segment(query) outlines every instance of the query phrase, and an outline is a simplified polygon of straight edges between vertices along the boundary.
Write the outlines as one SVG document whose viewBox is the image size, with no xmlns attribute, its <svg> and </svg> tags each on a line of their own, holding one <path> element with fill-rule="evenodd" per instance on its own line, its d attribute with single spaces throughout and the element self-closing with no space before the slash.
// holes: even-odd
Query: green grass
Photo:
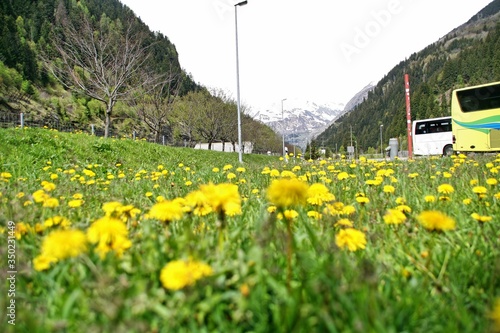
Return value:
<svg viewBox="0 0 500 333">
<path fill-rule="evenodd" d="M 494 324 L 489 315 L 500 292 L 500 238 L 499 217 L 500 185 L 488 185 L 493 179 L 499 180 L 500 156 L 419 159 L 414 161 L 360 161 L 332 160 L 311 162 L 291 159 L 287 164 L 276 157 L 261 155 L 244 155 L 244 164 L 239 166 L 237 154 L 168 147 L 140 141 L 95 138 L 84 134 L 61 133 L 42 129 L 0 129 L 0 204 L 2 233 L 0 253 L 7 264 L 8 221 L 32 227 L 16 241 L 16 326 L 9 325 L 5 315 L 0 323 L 0 331 L 27 332 L 224 332 L 494 332 Z M 69 218 L 72 228 L 86 232 L 94 221 L 105 215 L 101 205 L 114 201 L 133 206 L 141 212 L 126 221 L 131 247 L 120 257 L 111 252 L 101 259 L 92 246 L 80 256 L 59 261 L 46 270 L 34 270 L 33 261 L 40 253 L 42 240 L 58 227 L 34 230 L 48 218 L 58 215 Z M 242 213 L 234 216 L 185 214 L 180 220 L 165 224 L 150 217 L 148 213 L 160 195 L 168 200 L 181 198 L 209 183 L 237 183 Z M 299 215 L 288 224 L 277 216 L 282 210 L 270 214 L 266 192 L 274 177 L 263 170 L 267 167 L 282 174 L 292 173 L 309 184 L 324 183 L 338 203 L 355 208 L 351 215 L 331 215 L 324 210 L 326 206 L 303 205 L 283 208 L 295 210 Z M 195 284 L 175 291 L 163 288 L 159 273 L 168 262 L 192 257 L 211 266 L 213 274 L 198 280 Z M 336 245 L 336 237 L 344 227 L 335 224 L 342 218 L 348 218 L 356 229 L 364 233 L 367 240 L 366 248 L 351 252 Z M 456 229 L 444 232 L 428 231 L 418 223 L 417 216 L 426 210 L 436 210 L 454 218 Z M 35 202 L 32 194 L 41 189 L 43 180 L 56 185 L 49 195 L 59 200 L 59 206 L 51 209 Z M 388 225 L 382 220 L 387 210 L 397 207 L 402 199 L 411 210 L 401 225 Z M 82 207 L 72 208 L 67 205 L 76 193 L 84 199 Z M 447 195 L 437 192 L 441 184 L 450 184 L 455 191 Z M 11 297 L 2 289 L 0 308 L 6 309 Z M 488 191 L 482 199 L 474 191 L 474 186 L 484 186 Z M 475 213 L 493 220 L 480 223 L 470 216 Z M 307 217 L 310 211 L 322 213 L 320 220 Z M 384 192 L 384 185 L 394 185 L 395 193 Z M 370 200 L 362 205 L 356 200 L 362 194 Z M 370 186 L 366 181 L 378 178 L 381 182 Z M 435 195 L 435 203 L 424 200 L 427 195 Z M 85 176 L 84 169 L 93 171 L 95 176 Z M 345 180 L 337 177 L 344 172 L 349 175 Z M 2 264 L 2 277 L 8 273 Z"/>
</svg>

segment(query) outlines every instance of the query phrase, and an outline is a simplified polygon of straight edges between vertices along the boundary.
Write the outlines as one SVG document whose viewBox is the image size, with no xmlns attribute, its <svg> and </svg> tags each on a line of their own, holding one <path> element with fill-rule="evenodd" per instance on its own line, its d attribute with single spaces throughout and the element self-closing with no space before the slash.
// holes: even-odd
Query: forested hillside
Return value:
<svg viewBox="0 0 500 333">
<path fill-rule="evenodd" d="M 450 94 L 452 89 L 500 80 L 500 8 L 500 0 L 495 0 L 473 17 L 465 24 L 457 28 L 438 41 L 397 64 L 376 86 L 364 102 L 338 120 L 316 138 L 328 149 L 335 150 L 336 146 L 342 150 L 350 145 L 351 139 L 359 152 L 367 151 L 371 147 L 380 151 L 380 125 L 382 125 L 384 146 L 391 137 L 398 137 L 403 149 L 406 149 L 406 109 L 404 89 L 404 74 L 408 74 L 410 79 L 410 87 L 412 119 L 418 119 L 450 115 Z"/>
<path fill-rule="evenodd" d="M 89 130 L 91 123 L 97 132 L 109 136 L 129 136 L 134 133 L 151 141 L 192 146 L 199 142 L 213 143 L 218 141 L 237 142 L 237 112 L 235 99 L 222 91 L 210 90 L 195 81 L 181 66 L 175 46 L 162 33 L 154 32 L 129 9 L 117 0 L 18 0 L 0 2 L 0 123 L 15 119 L 22 113 L 27 121 L 67 124 L 76 129 Z M 280 138 L 266 126 L 244 115 L 243 140 L 251 141 L 256 151 L 280 151 Z"/>
</svg>

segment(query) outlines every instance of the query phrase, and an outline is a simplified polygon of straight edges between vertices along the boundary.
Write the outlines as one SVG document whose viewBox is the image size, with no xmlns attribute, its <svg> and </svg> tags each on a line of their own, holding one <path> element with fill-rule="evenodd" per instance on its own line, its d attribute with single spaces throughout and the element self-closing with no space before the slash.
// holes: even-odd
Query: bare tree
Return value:
<svg viewBox="0 0 500 333">
<path fill-rule="evenodd" d="M 124 99 L 131 93 L 147 85 L 149 81 L 154 79 L 154 76 L 147 75 L 143 68 L 149 57 L 148 46 L 144 46 L 145 34 L 136 30 L 137 25 L 131 19 L 124 27 L 119 20 L 113 21 L 104 15 L 98 22 L 92 22 L 86 13 L 80 11 L 80 21 L 72 21 L 68 16 L 62 2 L 56 12 L 56 22 L 59 33 L 54 36 L 54 47 L 60 59 L 44 59 L 44 65 L 66 88 L 73 90 L 100 101 L 104 103 L 106 108 L 105 121 L 105 137 L 109 136 L 112 112 L 117 101 Z"/>
<path fill-rule="evenodd" d="M 150 87 L 146 87 L 148 91 L 143 91 L 139 92 L 138 97 L 132 100 L 132 104 L 137 111 L 137 113 L 141 119 L 149 128 L 154 134 L 156 143 L 160 142 L 161 134 L 164 128 L 170 124 L 170 118 L 173 108 L 174 102 L 178 95 L 182 84 L 182 78 L 180 73 L 175 73 L 171 69 L 162 79 L 155 83 Z"/>
<path fill-rule="evenodd" d="M 239 141 L 238 140 L 237 121 L 237 110 L 236 101 L 225 91 L 221 89 L 212 89 L 211 94 L 215 99 L 217 107 L 215 111 L 217 116 L 217 123 L 220 123 L 220 130 L 217 139 L 222 141 L 222 148 L 224 152 L 226 142 L 231 142 L 233 147 L 233 151 L 236 151 L 235 142 Z"/>
<path fill-rule="evenodd" d="M 198 133 L 197 129 L 199 126 L 198 124 L 203 121 L 202 117 L 206 92 L 200 91 L 195 92 L 190 92 L 186 95 L 176 100 L 173 106 L 173 110 L 171 119 L 175 136 L 187 142 L 189 147 L 194 147 L 195 145 L 201 138 Z"/>
</svg>

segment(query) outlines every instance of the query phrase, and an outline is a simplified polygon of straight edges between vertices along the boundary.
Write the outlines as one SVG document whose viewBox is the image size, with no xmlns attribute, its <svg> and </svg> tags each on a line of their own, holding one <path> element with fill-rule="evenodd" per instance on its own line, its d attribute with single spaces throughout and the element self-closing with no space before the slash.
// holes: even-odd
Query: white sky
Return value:
<svg viewBox="0 0 500 333">
<path fill-rule="evenodd" d="M 355 1 L 315 0 L 249 0 L 247 5 L 237 7 L 239 50 L 240 93 L 241 102 L 252 108 L 254 113 L 260 110 L 275 110 L 281 113 L 281 100 L 285 98 L 311 101 L 317 103 L 345 103 L 371 81 L 378 81 L 395 66 L 413 53 L 421 50 L 468 20 L 493 0 L 359 0 Z M 126 5 L 153 31 L 160 31 L 176 46 L 182 68 L 193 76 L 196 82 L 206 87 L 224 89 L 236 99 L 236 60 L 235 17 L 234 0 L 120 0 Z"/>
</svg>

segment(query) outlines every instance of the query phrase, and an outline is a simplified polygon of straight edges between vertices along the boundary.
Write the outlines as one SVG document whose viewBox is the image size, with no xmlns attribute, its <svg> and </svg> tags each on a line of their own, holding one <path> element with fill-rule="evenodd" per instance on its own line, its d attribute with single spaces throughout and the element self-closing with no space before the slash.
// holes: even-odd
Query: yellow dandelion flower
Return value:
<svg viewBox="0 0 500 333">
<path fill-rule="evenodd" d="M 83 172 L 87 177 L 94 177 L 96 176 L 95 172 L 92 172 L 94 171 L 88 169 L 84 169 Z"/>
<path fill-rule="evenodd" d="M 476 186 L 472 188 L 474 193 L 479 195 L 483 195 L 487 193 L 487 191 L 486 187 L 482 186 Z"/>
<path fill-rule="evenodd" d="M 307 199 L 307 194 L 309 186 L 304 182 L 297 179 L 280 179 L 272 182 L 267 191 L 267 197 L 271 203 L 279 207 L 287 207 L 296 205 L 300 205 L 305 203 Z"/>
<path fill-rule="evenodd" d="M 283 170 L 280 175 L 283 178 L 295 178 L 298 176 L 295 173 L 289 170 Z"/>
<path fill-rule="evenodd" d="M 83 194 L 79 193 L 75 193 L 72 197 L 74 199 L 83 199 Z"/>
<path fill-rule="evenodd" d="M 186 208 L 187 206 L 189 211 L 198 216 L 204 216 L 212 212 L 213 212 L 212 206 L 209 204 L 208 199 L 204 193 L 205 192 L 199 191 L 192 191 L 186 195 L 185 200 Z"/>
<path fill-rule="evenodd" d="M 129 218 L 135 218 L 138 214 L 142 213 L 140 209 L 136 208 L 132 205 L 123 205 L 117 208 L 118 217 L 125 221 Z"/>
<path fill-rule="evenodd" d="M 469 182 L 470 185 L 473 186 L 477 185 L 479 183 L 478 179 L 471 179 Z"/>
<path fill-rule="evenodd" d="M 342 249 L 348 248 L 347 249 L 352 252 L 356 251 L 359 249 L 365 249 L 366 245 L 366 237 L 364 233 L 358 230 L 350 228 L 340 230 L 337 234 L 335 241 L 337 246 Z"/>
<path fill-rule="evenodd" d="M 472 199 L 468 198 L 466 198 L 462 200 L 462 203 L 465 205 L 470 205 L 472 203 Z"/>
<path fill-rule="evenodd" d="M 59 200 L 56 198 L 47 198 L 43 203 L 43 205 L 41 206 L 48 208 L 55 208 L 59 206 Z"/>
<path fill-rule="evenodd" d="M 71 221 L 65 217 L 57 215 L 47 219 L 43 222 L 43 227 L 46 228 L 46 227 L 59 226 L 63 228 L 67 228 L 71 225 Z"/>
<path fill-rule="evenodd" d="M 406 204 L 406 200 L 404 198 L 400 197 L 399 197 L 395 199 L 395 201 L 398 205 L 402 205 Z"/>
<path fill-rule="evenodd" d="M 241 285 L 239 289 L 241 294 L 243 295 L 241 296 L 248 297 L 250 293 L 250 288 L 247 283 L 245 283 Z"/>
<path fill-rule="evenodd" d="M 20 199 L 24 197 L 25 195 L 25 193 L 24 192 L 20 192 L 16 194 L 16 198 L 19 198 Z"/>
<path fill-rule="evenodd" d="M 9 172 L 1 172 L 0 174 L 0 178 L 8 180 L 8 179 L 12 178 L 12 174 Z"/>
<path fill-rule="evenodd" d="M 355 207 L 351 205 L 345 205 L 341 211 L 341 215 L 351 215 L 355 213 L 356 211 Z"/>
<path fill-rule="evenodd" d="M 235 174 L 231 172 L 227 174 L 227 179 L 229 180 L 234 179 L 236 178 L 236 174 Z"/>
<path fill-rule="evenodd" d="M 395 209 L 388 209 L 386 213 L 383 217 L 384 222 L 387 224 L 400 224 L 406 221 L 406 216 L 401 210 Z"/>
<path fill-rule="evenodd" d="M 346 172 L 341 172 L 337 175 L 337 179 L 340 180 L 348 179 L 349 178 L 349 174 Z"/>
<path fill-rule="evenodd" d="M 498 180 L 494 178 L 488 178 L 486 181 L 487 184 L 491 186 L 494 186 L 498 184 Z"/>
<path fill-rule="evenodd" d="M 408 174 L 408 177 L 412 179 L 415 178 L 416 178 L 420 175 L 417 173 L 412 173 Z"/>
<path fill-rule="evenodd" d="M 346 218 L 342 218 L 344 219 L 340 219 L 333 225 L 336 226 L 349 227 L 353 227 L 353 222 Z"/>
<path fill-rule="evenodd" d="M 492 220 L 492 217 L 490 216 L 484 216 L 480 215 L 477 213 L 472 213 L 471 216 L 474 219 L 479 222 L 488 222 Z"/>
<path fill-rule="evenodd" d="M 183 217 L 184 213 L 183 205 L 181 200 L 177 200 L 165 200 L 157 203 L 152 206 L 149 212 L 149 216 L 154 219 L 167 223 L 174 221 L 179 220 Z"/>
<path fill-rule="evenodd" d="M 308 211 L 307 214 L 308 217 L 318 220 L 322 218 L 322 214 L 316 211 Z"/>
<path fill-rule="evenodd" d="M 436 201 L 436 197 L 432 195 L 427 195 L 424 197 L 424 201 L 430 203 L 432 203 Z"/>
<path fill-rule="evenodd" d="M 272 177 L 278 177 L 282 174 L 278 171 L 280 170 L 274 169 L 272 169 L 269 174 L 271 178 Z"/>
<path fill-rule="evenodd" d="M 122 203 L 115 201 L 111 202 L 107 202 L 102 205 L 102 208 L 105 213 L 106 216 L 110 216 L 117 212 L 118 210 L 122 205 Z"/>
<path fill-rule="evenodd" d="M 46 236 L 42 242 L 41 250 L 41 254 L 47 257 L 53 258 L 60 260 L 72 257 L 75 257 L 87 251 L 87 239 L 85 233 L 79 230 L 55 230 Z"/>
<path fill-rule="evenodd" d="M 424 211 L 417 216 L 417 220 L 419 221 L 422 226 L 431 231 L 434 230 L 440 231 L 453 230 L 455 229 L 455 221 L 450 217 L 439 211 Z"/>
<path fill-rule="evenodd" d="M 454 192 L 454 189 L 452 185 L 448 184 L 442 184 L 438 186 L 438 193 L 446 194 L 450 194 Z"/>
<path fill-rule="evenodd" d="M 411 271 L 408 268 L 404 267 L 403 267 L 401 271 L 402 276 L 407 279 L 412 275 Z"/>
<path fill-rule="evenodd" d="M 273 213 L 276 212 L 277 208 L 276 206 L 272 205 L 273 206 L 269 206 L 267 209 L 267 210 L 269 213 Z"/>
<path fill-rule="evenodd" d="M 187 286 L 193 285 L 198 280 L 204 277 L 212 275 L 213 271 L 211 267 L 203 262 L 179 260 L 175 260 L 170 262 L 164 266 L 160 273 L 160 280 L 164 288 L 171 290 L 179 290 Z"/>
<path fill-rule="evenodd" d="M 42 183 L 41 184 L 43 189 L 48 192 L 55 190 L 56 186 L 55 184 L 47 181 L 42 181 Z"/>
<path fill-rule="evenodd" d="M 391 194 L 395 192 L 395 187 L 391 185 L 385 185 L 383 188 L 383 192 L 385 193 L 389 193 Z"/>
<path fill-rule="evenodd" d="M 401 204 L 396 207 L 396 209 L 406 214 L 411 213 L 412 211 L 411 207 L 410 207 L 407 205 L 405 205 Z"/>
<path fill-rule="evenodd" d="M 84 200 L 80 199 L 76 199 L 68 201 L 68 206 L 71 208 L 77 208 L 82 206 L 84 202 Z"/>
<path fill-rule="evenodd" d="M 355 198 L 357 199 L 356 200 L 359 204 L 364 205 L 370 202 L 369 198 L 368 198 L 364 196 L 359 196 Z"/>
<path fill-rule="evenodd" d="M 230 164 L 226 164 L 225 166 L 224 164 L 223 171 L 226 171 L 231 169 L 234 167 Z"/>
<path fill-rule="evenodd" d="M 232 216 L 239 214 L 241 214 L 241 198 L 238 190 L 238 186 L 234 184 L 226 183 L 215 185 L 211 183 L 209 184 L 201 185 L 200 189 L 203 193 L 207 199 L 208 204 L 211 206 L 214 211 L 218 213 L 223 213 Z"/>
<path fill-rule="evenodd" d="M 298 217 L 299 215 L 297 211 L 293 210 L 285 210 L 283 214 L 286 220 L 292 220 Z"/>
<path fill-rule="evenodd" d="M 238 167 L 236 170 L 237 172 L 242 173 L 246 172 L 246 169 L 243 167 Z"/>
<path fill-rule="evenodd" d="M 377 186 L 381 184 L 381 180 L 371 179 L 369 179 L 365 181 L 365 184 L 371 186 Z"/>
<path fill-rule="evenodd" d="M 335 196 L 329 192 L 328 188 L 324 185 L 320 183 L 316 183 L 309 186 L 309 187 L 307 191 L 307 202 L 311 204 L 312 205 L 322 205 L 323 203 L 330 202 L 335 200 Z"/>
<path fill-rule="evenodd" d="M 108 252 L 113 251 L 119 256 L 121 256 L 125 250 L 131 247 L 131 243 L 128 239 L 128 231 L 125 223 L 121 220 L 113 217 L 105 216 L 94 221 L 87 230 L 87 238 L 90 243 L 98 245 L 95 250 L 101 258 L 104 258 Z"/>
<path fill-rule="evenodd" d="M 50 268 L 51 264 L 57 262 L 56 258 L 41 254 L 33 259 L 33 266 L 36 271 L 41 271 L 46 270 Z"/>
<path fill-rule="evenodd" d="M 17 240 L 21 239 L 21 238 L 31 230 L 31 227 L 27 224 L 23 222 L 16 223 L 15 233 L 14 231 L 14 233 Z"/>
</svg>

